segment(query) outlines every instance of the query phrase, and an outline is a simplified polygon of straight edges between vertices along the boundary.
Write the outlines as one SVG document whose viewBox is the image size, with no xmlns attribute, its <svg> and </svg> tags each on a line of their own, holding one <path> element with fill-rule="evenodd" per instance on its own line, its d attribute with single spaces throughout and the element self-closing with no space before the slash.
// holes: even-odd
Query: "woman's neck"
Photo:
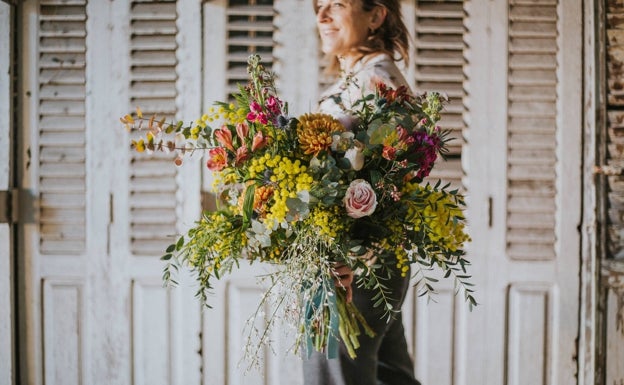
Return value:
<svg viewBox="0 0 624 385">
<path fill-rule="evenodd" d="M 340 67 L 340 71 L 343 73 L 349 73 L 353 71 L 353 69 L 358 61 L 364 58 L 364 54 L 360 53 L 349 54 L 351 55 L 342 56 L 338 56 L 338 60 Z"/>
<path fill-rule="evenodd" d="M 352 74 L 357 71 L 360 66 L 359 63 L 364 63 L 379 55 L 383 54 L 383 52 L 379 52 L 367 53 L 358 52 L 351 55 L 343 56 L 338 56 L 338 61 L 340 65 L 340 72 L 343 74 Z"/>
</svg>

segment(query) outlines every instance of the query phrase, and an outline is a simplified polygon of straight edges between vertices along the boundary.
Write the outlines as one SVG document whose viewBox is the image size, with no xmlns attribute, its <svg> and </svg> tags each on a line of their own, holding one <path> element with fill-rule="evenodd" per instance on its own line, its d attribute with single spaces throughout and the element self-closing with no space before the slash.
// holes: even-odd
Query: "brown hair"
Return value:
<svg viewBox="0 0 624 385">
<path fill-rule="evenodd" d="M 376 52 L 385 52 L 389 54 L 397 61 L 402 60 L 407 64 L 409 61 L 409 35 L 406 27 L 403 21 L 399 0 L 359 0 L 364 11 L 369 12 L 378 5 L 387 9 L 385 20 L 379 28 L 370 32 L 366 42 L 360 49 L 364 54 Z M 334 57 L 327 69 L 329 72 L 334 72 L 339 68 L 338 59 Z M 314 8 L 315 12 L 318 12 L 317 0 L 313 0 Z"/>
</svg>

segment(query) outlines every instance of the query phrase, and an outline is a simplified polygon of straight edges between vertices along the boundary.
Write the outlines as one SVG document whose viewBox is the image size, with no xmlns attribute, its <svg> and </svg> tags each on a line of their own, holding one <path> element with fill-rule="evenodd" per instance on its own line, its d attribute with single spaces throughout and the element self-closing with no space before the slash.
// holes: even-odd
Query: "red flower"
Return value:
<svg viewBox="0 0 624 385">
<path fill-rule="evenodd" d="M 251 151 L 253 152 L 264 147 L 267 143 L 267 139 L 266 139 L 261 131 L 258 131 L 254 136 L 253 138 Z"/>
<path fill-rule="evenodd" d="M 382 153 L 382 157 L 386 159 L 391 161 L 395 159 L 396 157 L 396 148 L 389 146 L 384 146 Z"/>
<path fill-rule="evenodd" d="M 216 147 L 209 150 L 208 152 L 209 158 L 207 162 L 207 168 L 213 171 L 219 171 L 226 167 L 227 163 L 227 154 L 224 148 L 220 147 Z"/>
<path fill-rule="evenodd" d="M 232 135 L 231 131 L 226 127 L 228 126 L 223 126 L 219 129 L 215 130 L 214 135 L 217 141 L 223 146 L 232 151 L 235 151 L 232 142 Z"/>
<path fill-rule="evenodd" d="M 237 166 L 248 159 L 249 159 L 249 152 L 247 147 L 246 146 L 242 146 L 236 150 L 235 163 Z"/>
<path fill-rule="evenodd" d="M 269 111 L 274 115 L 278 115 L 281 111 L 280 112 L 281 105 L 281 101 L 277 98 L 273 96 L 269 96 L 269 97 L 266 102 L 266 106 Z"/>
<path fill-rule="evenodd" d="M 245 122 L 241 122 L 236 125 L 236 131 L 239 138 L 243 141 L 247 138 L 249 132 L 249 128 L 247 124 Z"/>
<path fill-rule="evenodd" d="M 266 114 L 264 113 L 260 104 L 254 101 L 250 105 L 250 111 L 247 115 L 247 120 L 253 122 L 258 122 L 262 124 L 266 124 L 268 123 L 268 119 Z"/>
</svg>

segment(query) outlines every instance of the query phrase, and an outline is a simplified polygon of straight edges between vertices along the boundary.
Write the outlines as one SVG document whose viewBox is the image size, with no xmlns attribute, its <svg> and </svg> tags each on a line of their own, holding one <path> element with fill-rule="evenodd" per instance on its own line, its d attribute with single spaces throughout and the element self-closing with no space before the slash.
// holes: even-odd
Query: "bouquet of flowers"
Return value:
<svg viewBox="0 0 624 385">
<path fill-rule="evenodd" d="M 348 129 L 331 115 L 308 113 L 298 117 L 289 117 L 287 104 L 279 98 L 272 74 L 263 67 L 258 56 L 251 56 L 248 63 L 249 83 L 240 87 L 232 103 L 217 102 L 211 111 L 189 125 L 143 117 L 140 111 L 120 119 L 128 129 L 144 129 L 145 136 L 131 143 L 137 151 L 176 151 L 178 164 L 188 154 L 201 150 L 207 154 L 206 166 L 216 174 L 215 189 L 219 203 L 217 211 L 205 212 L 197 223 L 166 250 L 164 280 L 175 283 L 172 273 L 183 264 L 195 272 L 199 286 L 198 295 L 205 304 L 216 280 L 230 272 L 243 261 L 264 261 L 278 266 L 269 276 L 270 285 L 265 299 L 278 292 L 277 306 L 283 306 L 299 332 L 296 346 L 303 346 L 308 355 L 314 349 L 335 357 L 340 337 L 353 358 L 356 354 L 360 333 L 373 334 L 355 306 L 346 300 L 344 288 L 337 284 L 335 268 L 338 264 L 346 265 L 356 272 L 356 284 L 377 291 L 370 306 L 383 306 L 389 318 L 396 311 L 389 300 L 385 282 L 395 274 L 407 275 L 413 265 L 423 295 L 432 293 L 435 280 L 426 274 L 427 269 L 440 268 L 447 278 L 451 275 L 471 306 L 476 304 L 466 270 L 463 246 L 468 240 L 463 213 L 463 197 L 447 185 L 423 183 L 438 157 L 446 152 L 447 134 L 437 125 L 445 100 L 437 92 L 411 96 L 405 88 L 393 89 L 378 83 L 375 93 L 365 95 L 353 105 Z"/>
</svg>

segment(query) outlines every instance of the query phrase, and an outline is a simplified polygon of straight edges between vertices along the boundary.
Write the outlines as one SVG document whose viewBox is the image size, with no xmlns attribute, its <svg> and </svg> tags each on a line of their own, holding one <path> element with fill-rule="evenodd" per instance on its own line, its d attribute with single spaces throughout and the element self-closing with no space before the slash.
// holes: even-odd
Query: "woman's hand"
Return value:
<svg viewBox="0 0 624 385">
<path fill-rule="evenodd" d="M 346 293 L 346 300 L 349 304 L 352 300 L 352 285 L 354 278 L 354 274 L 352 269 L 348 266 L 341 263 L 337 263 L 332 267 L 332 272 L 334 279 L 335 286 L 341 288 L 345 289 Z"/>
</svg>

